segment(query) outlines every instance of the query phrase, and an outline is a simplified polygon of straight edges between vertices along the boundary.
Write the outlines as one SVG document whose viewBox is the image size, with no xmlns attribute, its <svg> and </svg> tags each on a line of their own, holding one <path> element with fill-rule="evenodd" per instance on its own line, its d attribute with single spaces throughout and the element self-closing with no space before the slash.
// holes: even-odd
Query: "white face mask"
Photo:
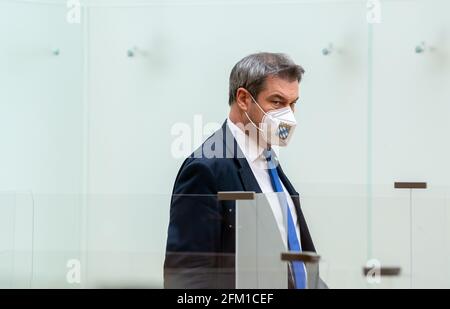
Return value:
<svg viewBox="0 0 450 309">
<path fill-rule="evenodd" d="M 251 97 L 254 102 L 264 114 L 262 121 L 259 127 L 251 120 L 246 112 L 245 113 L 250 122 L 260 131 L 261 136 L 269 145 L 287 146 L 292 136 L 295 129 L 297 123 L 294 115 L 292 110 L 289 106 L 280 109 L 272 110 L 266 113 L 260 106 L 252 96 Z"/>
</svg>

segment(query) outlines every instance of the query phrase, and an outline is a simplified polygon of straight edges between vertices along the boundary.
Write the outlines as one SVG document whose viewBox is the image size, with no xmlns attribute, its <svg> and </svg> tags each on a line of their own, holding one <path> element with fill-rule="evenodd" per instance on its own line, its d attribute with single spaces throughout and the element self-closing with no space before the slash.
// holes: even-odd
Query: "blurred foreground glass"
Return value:
<svg viewBox="0 0 450 309">
<path fill-rule="evenodd" d="M 164 267 L 171 195 L 49 195 L 24 192 L 1 192 L 0 200 L 0 287 L 8 288 L 162 288 L 164 283 Z M 432 188 L 410 194 L 407 190 L 397 191 L 391 188 L 378 187 L 374 192 L 373 222 L 366 222 L 367 217 L 362 215 L 360 222 L 349 216 L 364 208 L 365 196 L 301 196 L 303 210 L 320 258 L 313 256 L 314 263 L 305 262 L 308 274 L 308 288 L 321 288 L 316 271 L 320 268 L 320 278 L 331 288 L 386 288 L 449 287 L 449 238 L 448 227 L 450 201 L 447 188 Z M 233 201 L 219 201 L 217 196 L 196 196 L 199 206 L 204 199 L 222 202 L 222 213 L 220 217 L 206 216 L 202 224 L 219 224 L 230 230 L 229 237 L 236 237 L 236 252 L 217 250 L 204 251 L 182 250 L 168 253 L 182 258 L 175 271 L 195 272 L 235 283 L 237 287 L 269 288 L 287 288 L 289 283 L 288 264 L 281 255 L 288 253 L 267 201 L 271 196 L 256 194 L 253 199 Z M 368 244 L 365 236 L 370 224 L 374 242 Z M 190 276 L 186 288 L 195 288 L 195 276 Z M 373 251 L 373 256 L 367 257 L 367 246 Z M 363 236 L 350 239 L 350 234 Z M 182 267 L 197 264 L 196 268 Z M 181 196 L 186 199 L 195 197 Z"/>
</svg>

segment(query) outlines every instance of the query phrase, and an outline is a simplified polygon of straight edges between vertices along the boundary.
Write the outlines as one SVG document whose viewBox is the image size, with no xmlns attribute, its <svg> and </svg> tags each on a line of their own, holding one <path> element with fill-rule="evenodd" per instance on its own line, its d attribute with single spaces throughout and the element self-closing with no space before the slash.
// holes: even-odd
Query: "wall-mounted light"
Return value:
<svg viewBox="0 0 450 309">
<path fill-rule="evenodd" d="M 425 52 L 427 48 L 426 49 L 426 45 L 424 41 L 423 41 L 415 47 L 415 53 L 420 54 L 424 53 Z"/>
<path fill-rule="evenodd" d="M 140 56 L 146 57 L 148 55 L 148 51 L 140 48 L 136 46 L 133 46 L 127 50 L 127 56 L 131 58 L 139 55 Z"/>
<path fill-rule="evenodd" d="M 329 43 L 328 46 L 322 49 L 322 54 L 325 56 L 330 55 L 333 51 L 334 47 L 333 49 L 333 44 L 331 43 Z"/>
<path fill-rule="evenodd" d="M 138 48 L 135 46 L 133 46 L 133 47 L 127 50 L 127 56 L 130 57 L 130 58 L 135 56 L 138 51 Z"/>
<path fill-rule="evenodd" d="M 58 48 L 53 48 L 51 52 L 52 52 L 52 55 L 57 56 L 61 55 L 60 54 L 60 49 Z"/>
</svg>

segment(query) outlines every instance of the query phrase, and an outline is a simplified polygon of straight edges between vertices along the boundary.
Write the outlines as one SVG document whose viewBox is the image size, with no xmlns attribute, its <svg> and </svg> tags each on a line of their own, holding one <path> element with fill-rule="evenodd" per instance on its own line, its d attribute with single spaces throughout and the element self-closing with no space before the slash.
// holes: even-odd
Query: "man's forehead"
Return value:
<svg viewBox="0 0 450 309">
<path fill-rule="evenodd" d="M 294 98 L 298 96 L 299 88 L 299 84 L 297 80 L 289 80 L 280 78 L 276 76 L 270 76 L 266 79 L 263 91 L 268 95 L 275 94 L 279 94 L 290 97 L 294 97 Z"/>
</svg>

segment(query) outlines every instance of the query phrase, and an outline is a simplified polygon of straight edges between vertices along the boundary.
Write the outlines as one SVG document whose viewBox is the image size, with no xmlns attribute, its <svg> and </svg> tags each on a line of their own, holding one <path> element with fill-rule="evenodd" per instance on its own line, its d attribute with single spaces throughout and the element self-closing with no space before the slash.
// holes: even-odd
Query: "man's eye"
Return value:
<svg viewBox="0 0 450 309">
<path fill-rule="evenodd" d="M 274 101 L 272 102 L 276 105 L 278 105 L 282 102 L 280 101 Z"/>
</svg>

